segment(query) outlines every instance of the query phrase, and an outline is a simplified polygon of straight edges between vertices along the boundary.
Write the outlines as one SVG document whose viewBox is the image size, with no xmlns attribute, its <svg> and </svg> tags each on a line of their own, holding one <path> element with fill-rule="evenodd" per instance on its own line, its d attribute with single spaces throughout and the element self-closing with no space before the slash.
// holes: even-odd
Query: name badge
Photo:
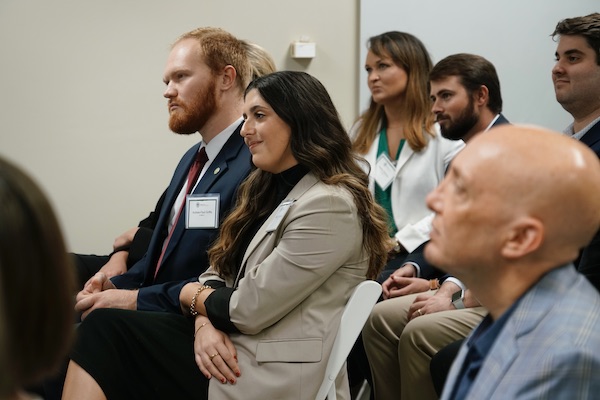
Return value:
<svg viewBox="0 0 600 400">
<path fill-rule="evenodd" d="M 295 200 L 284 200 L 278 207 L 266 230 L 267 232 L 271 232 L 275 231 L 280 224 L 287 213 L 289 209 Z"/>
<path fill-rule="evenodd" d="M 212 194 L 191 194 L 186 196 L 186 229 L 215 229 L 219 227 L 219 214 L 220 194 Z"/>
<path fill-rule="evenodd" d="M 376 182 L 382 190 L 386 190 L 390 186 L 394 179 L 395 175 L 395 166 L 386 153 L 381 153 L 377 159 L 375 170 L 375 175 L 374 177 Z"/>
</svg>

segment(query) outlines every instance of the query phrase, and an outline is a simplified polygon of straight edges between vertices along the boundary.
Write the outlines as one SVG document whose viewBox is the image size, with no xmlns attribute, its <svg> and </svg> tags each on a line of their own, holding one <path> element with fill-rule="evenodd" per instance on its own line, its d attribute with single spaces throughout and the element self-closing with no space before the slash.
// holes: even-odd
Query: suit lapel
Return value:
<svg viewBox="0 0 600 400">
<path fill-rule="evenodd" d="M 413 149 L 409 146 L 408 141 L 407 143 L 406 139 L 402 149 L 397 161 L 396 168 L 396 177 L 400 171 L 407 161 L 412 157 L 414 153 Z"/>
<path fill-rule="evenodd" d="M 224 175 L 228 169 L 228 162 L 238 156 L 239 152 L 243 148 L 244 144 L 243 140 L 239 134 L 242 125 L 240 124 L 234 133 L 230 137 L 202 177 L 198 184 L 193 190 L 192 194 L 200 194 L 209 193 L 214 184 Z M 163 262 L 164 263 L 173 251 L 185 231 L 185 203 L 182 212 L 174 229 L 175 229 L 167 247 Z M 175 197 L 176 198 L 185 180 L 189 167 L 188 166 L 180 183 Z"/>
<path fill-rule="evenodd" d="M 585 144 L 589 147 L 593 149 L 599 155 L 599 149 L 594 146 L 600 146 L 600 122 L 597 122 L 589 131 L 585 133 L 583 137 L 581 138 L 581 142 Z"/>
<path fill-rule="evenodd" d="M 172 183 L 165 197 L 164 203 L 163 212 L 160 217 L 163 220 L 157 223 L 168 224 L 168 219 L 174 204 L 179 193 L 186 180 L 189 171 L 201 144 L 199 143 L 193 147 L 193 151 L 188 152 L 189 157 L 182 162 L 182 168 L 177 170 L 173 178 Z"/>
<path fill-rule="evenodd" d="M 484 399 L 491 398 L 499 383 L 515 360 L 520 351 L 519 348 L 518 338 L 521 334 L 513 323 L 508 321 L 484 361 L 481 370 L 485 369 L 486 373 L 482 374 L 477 377 L 471 390 L 467 396 L 471 399 Z"/>
<path fill-rule="evenodd" d="M 239 280 L 245 274 L 246 266 L 248 259 L 268 236 L 280 230 L 286 217 L 284 216 L 275 231 L 266 232 L 275 216 L 279 207 L 279 205 L 271 214 L 257 232 L 250 242 L 242 260 L 241 267 L 235 282 L 234 287 L 237 287 Z M 294 186 L 284 201 L 292 200 L 296 200 L 301 197 L 304 193 L 318 182 L 318 180 L 313 174 L 309 172 Z M 287 212 L 289 214 L 293 206 L 293 204 Z"/>
<path fill-rule="evenodd" d="M 228 170 L 228 162 L 237 157 L 244 145 L 244 141 L 240 135 L 241 123 L 227 141 L 213 162 L 212 162 L 202 178 L 196 187 L 193 191 L 194 194 L 199 193 L 207 193 L 218 179 Z"/>
<path fill-rule="evenodd" d="M 485 359 L 479 375 L 476 379 L 468 397 L 472 399 L 481 399 L 490 398 L 500 382 L 506 375 L 519 354 L 526 352 L 528 348 L 521 348 L 526 341 L 520 340 L 523 336 L 528 334 L 540 324 L 545 315 L 549 313 L 554 303 L 554 296 L 561 294 L 570 283 L 569 278 L 563 276 L 566 268 L 559 268 L 548 273 L 529 291 L 520 299 L 508 321 L 500 333 Z"/>
<path fill-rule="evenodd" d="M 505 124 L 509 124 L 510 122 L 501 114 L 500 113 L 498 117 L 492 126 L 494 127 L 499 126 Z"/>
<path fill-rule="evenodd" d="M 162 250 L 162 244 L 168 234 L 168 230 L 169 218 L 173 207 L 179 193 L 187 177 L 191 165 L 200 146 L 200 142 L 190 149 L 181 163 L 179 167 L 175 172 L 170 185 L 167 190 L 157 222 L 156 229 L 160 229 L 160 234 L 158 238 L 160 244 L 152 247 L 153 251 L 150 255 L 152 268 L 155 268 Z M 153 277 L 154 270 L 152 270 L 152 275 Z"/>
<path fill-rule="evenodd" d="M 377 153 L 379 141 L 379 136 L 378 134 L 370 147 L 368 151 L 364 156 L 364 157 L 367 162 L 369 168 L 366 168 L 365 171 L 369 176 L 369 189 L 373 192 L 375 189 L 375 183 L 374 176 L 376 164 Z"/>
</svg>

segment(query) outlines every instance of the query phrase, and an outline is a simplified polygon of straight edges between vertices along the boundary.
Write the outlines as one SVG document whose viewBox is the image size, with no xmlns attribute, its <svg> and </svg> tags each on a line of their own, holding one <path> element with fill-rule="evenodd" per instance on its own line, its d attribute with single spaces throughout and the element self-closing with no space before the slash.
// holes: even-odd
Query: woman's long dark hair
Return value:
<svg viewBox="0 0 600 400">
<path fill-rule="evenodd" d="M 385 213 L 374 201 L 368 187 L 368 177 L 359 166 L 357 158 L 351 150 L 351 143 L 331 99 L 323 85 L 315 78 L 304 72 L 283 71 L 267 75 L 254 80 L 246 89 L 245 96 L 250 91 L 256 89 L 262 98 L 291 129 L 291 151 L 298 163 L 308 168 L 310 172 L 326 184 L 344 186 L 352 195 L 357 208 L 363 232 L 363 246 L 369 257 L 368 278 L 374 279 L 386 262 L 388 238 Z M 236 252 L 245 251 L 235 246 L 241 236 L 245 235 L 252 222 L 273 210 L 272 197 L 275 176 L 271 173 L 258 169 L 253 171 L 240 187 L 235 208 L 222 224 L 220 237 L 209 251 L 211 265 L 225 277 L 233 277 L 237 267 L 234 263 Z"/>
</svg>

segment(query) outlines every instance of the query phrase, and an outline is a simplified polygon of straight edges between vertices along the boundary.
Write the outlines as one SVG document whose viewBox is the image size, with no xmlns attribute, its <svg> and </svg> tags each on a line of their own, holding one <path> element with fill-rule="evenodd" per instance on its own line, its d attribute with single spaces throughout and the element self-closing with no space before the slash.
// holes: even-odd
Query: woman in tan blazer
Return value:
<svg viewBox="0 0 600 400">
<path fill-rule="evenodd" d="M 209 252 L 211 267 L 199 279 L 184 286 L 180 294 L 182 315 L 103 309 L 92 312 L 81 325 L 66 380 L 64 398 L 110 399 L 117 398 L 314 399 L 322 380 L 343 309 L 354 287 L 366 278 L 376 278 L 387 257 L 387 232 L 384 211 L 374 201 L 368 189 L 368 177 L 361 169 L 351 150 L 351 144 L 328 94 L 320 82 L 306 73 L 285 71 L 265 76 L 252 82 L 245 92 L 243 136 L 257 168 L 240 188 L 236 207 L 222 225 L 220 236 Z M 349 398 L 346 375 L 337 381 L 340 398 Z"/>
</svg>

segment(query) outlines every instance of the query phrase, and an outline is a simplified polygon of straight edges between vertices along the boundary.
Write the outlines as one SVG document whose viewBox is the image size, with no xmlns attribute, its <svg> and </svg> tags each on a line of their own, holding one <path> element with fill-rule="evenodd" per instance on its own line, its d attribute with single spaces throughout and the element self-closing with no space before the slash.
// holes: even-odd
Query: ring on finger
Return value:
<svg viewBox="0 0 600 400">
<path fill-rule="evenodd" d="M 419 316 L 423 316 L 422 315 L 421 309 L 419 309 L 415 312 L 417 312 Z"/>
<path fill-rule="evenodd" d="M 212 355 L 209 355 L 209 359 L 212 361 L 214 357 L 215 357 L 219 355 L 219 353 L 216 353 Z"/>
</svg>

